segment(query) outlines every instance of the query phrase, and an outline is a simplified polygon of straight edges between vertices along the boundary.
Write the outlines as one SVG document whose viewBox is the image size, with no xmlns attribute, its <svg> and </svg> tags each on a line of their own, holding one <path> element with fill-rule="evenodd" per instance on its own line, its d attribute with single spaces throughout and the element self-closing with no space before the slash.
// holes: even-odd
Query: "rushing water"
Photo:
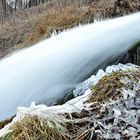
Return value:
<svg viewBox="0 0 140 140">
<path fill-rule="evenodd" d="M 29 48 L 20 51 L 0 61 L 0 120 L 4 119 L 11 116 L 15 113 L 18 106 L 28 106 L 32 101 L 36 101 L 38 103 L 45 103 L 49 105 L 54 102 L 63 97 L 67 90 L 72 89 L 76 84 L 80 82 L 90 73 L 100 65 L 106 60 L 111 59 L 117 56 L 121 53 L 128 50 L 132 45 L 134 43 L 140 40 L 140 13 L 138 13 L 133 15 L 119 18 L 116 19 L 88 25 L 75 28 L 52 37 Z"/>
</svg>

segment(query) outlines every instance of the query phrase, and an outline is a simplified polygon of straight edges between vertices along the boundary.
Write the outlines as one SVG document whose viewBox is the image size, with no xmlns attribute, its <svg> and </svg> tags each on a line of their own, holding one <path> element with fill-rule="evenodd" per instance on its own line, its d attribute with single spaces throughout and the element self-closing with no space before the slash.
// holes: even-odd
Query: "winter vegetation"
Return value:
<svg viewBox="0 0 140 140">
<path fill-rule="evenodd" d="M 140 46 L 140 31 L 139 24 L 140 18 L 140 13 L 130 15 L 140 11 L 140 4 L 139 0 L 0 0 L 0 56 L 1 58 L 0 63 L 0 140 L 140 140 Z M 64 93 L 70 88 L 70 96 L 64 97 Z M 52 99 L 58 102 L 50 103 Z M 30 106 L 27 105 L 29 102 Z"/>
<path fill-rule="evenodd" d="M 139 139 L 140 124 L 139 120 L 140 114 L 140 102 L 139 97 L 140 85 L 139 81 L 140 77 L 140 67 L 135 65 L 129 64 L 124 65 L 120 64 L 107 67 L 105 71 L 99 70 L 97 74 L 92 76 L 88 79 L 82 83 L 78 85 L 74 91 L 75 98 L 61 105 L 48 107 L 44 105 L 36 105 L 32 103 L 31 107 L 27 108 L 23 107 L 19 107 L 17 114 L 13 121 L 6 126 L 0 130 L 0 137 L 4 140 L 20 140 L 27 139 L 36 140 L 40 139 L 45 140 L 55 140 L 62 139 L 66 140 L 73 139 L 71 140 L 110 139 Z"/>
<path fill-rule="evenodd" d="M 0 16 L 1 20 L 0 27 L 0 57 L 4 56 L 15 50 L 29 46 L 38 42 L 39 41 L 43 40 L 48 37 L 50 37 L 50 34 L 55 31 L 60 32 L 66 29 L 76 26 L 80 24 L 84 24 L 99 21 L 106 18 L 111 18 L 113 17 L 125 15 L 130 13 L 135 12 L 140 10 L 139 0 L 128 0 L 130 1 L 125 0 L 119 4 L 113 0 L 106 0 L 108 1 L 101 0 L 97 1 L 93 0 L 73 0 L 75 1 L 69 0 L 50 0 L 43 4 L 31 8 L 27 8 L 10 13 L 1 12 L 0 13 L 4 13 Z M 0 7 L 3 6 L 1 0 L 0 2 Z"/>
</svg>

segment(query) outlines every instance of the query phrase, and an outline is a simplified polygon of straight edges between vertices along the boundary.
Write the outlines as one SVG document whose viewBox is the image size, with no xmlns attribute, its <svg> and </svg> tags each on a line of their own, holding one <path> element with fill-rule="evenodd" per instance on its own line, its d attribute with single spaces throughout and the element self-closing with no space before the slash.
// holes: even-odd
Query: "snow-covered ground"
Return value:
<svg viewBox="0 0 140 140">
<path fill-rule="evenodd" d="M 47 118 L 51 116 L 57 116 L 58 114 L 62 114 L 66 113 L 70 114 L 74 112 L 80 112 L 84 109 L 89 111 L 93 109 L 91 106 L 96 103 L 89 102 L 90 96 L 95 93 L 93 93 L 90 88 L 98 83 L 100 79 L 101 79 L 105 76 L 110 76 L 112 73 L 117 72 L 124 72 L 129 73 L 132 77 L 134 76 L 137 80 L 136 81 L 132 78 L 131 80 L 126 77 L 121 78 L 121 82 L 124 83 L 124 87 L 120 89 L 120 90 L 122 94 L 122 98 L 119 98 L 115 100 L 111 100 L 99 103 L 98 104 L 97 108 L 99 107 L 99 114 L 96 115 L 92 114 L 92 117 L 96 120 L 92 120 L 94 123 L 93 128 L 99 127 L 95 132 L 99 134 L 103 138 L 110 138 L 121 139 L 123 135 L 124 136 L 128 136 L 132 140 L 139 139 L 140 137 L 139 133 L 140 129 L 140 122 L 138 122 L 140 115 L 140 98 L 139 94 L 140 88 L 140 81 L 139 77 L 132 75 L 134 74 L 131 75 L 131 71 L 133 73 L 133 71 L 140 72 L 140 67 L 132 64 L 127 64 L 125 65 L 121 64 L 117 64 L 119 65 L 108 66 L 105 71 L 101 70 L 99 70 L 97 74 L 92 76 L 88 79 L 82 83 L 78 85 L 77 86 L 73 92 L 76 97 L 62 105 L 54 106 L 49 107 L 45 105 L 35 105 L 35 103 L 31 103 L 33 104 L 28 108 L 24 107 L 18 107 L 16 116 L 11 123 L 1 130 L 0 131 L 0 137 L 4 136 L 6 134 L 11 131 L 13 130 L 9 129 L 12 125 L 18 121 L 22 120 L 23 117 L 27 115 L 33 116 L 35 115 L 40 117 L 41 118 Z M 105 116 L 102 119 L 99 117 L 101 114 Z M 98 110 L 95 110 L 95 112 L 98 112 Z"/>
</svg>

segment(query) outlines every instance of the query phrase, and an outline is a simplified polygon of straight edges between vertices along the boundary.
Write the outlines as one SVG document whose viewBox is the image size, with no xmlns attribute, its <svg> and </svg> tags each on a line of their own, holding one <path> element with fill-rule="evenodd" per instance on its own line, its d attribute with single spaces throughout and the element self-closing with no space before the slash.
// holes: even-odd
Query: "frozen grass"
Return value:
<svg viewBox="0 0 140 140">
<path fill-rule="evenodd" d="M 91 89 L 93 93 L 91 97 L 91 101 L 94 102 L 110 101 L 108 100 L 112 99 L 110 100 L 115 100 L 119 97 L 120 98 L 122 96 L 121 91 L 121 89 L 125 87 L 125 85 L 121 80 L 121 79 L 128 78 L 131 82 L 131 80 L 134 81 L 138 82 L 139 81 L 138 79 L 140 78 L 140 74 L 139 70 L 135 70 L 131 71 L 122 72 L 124 71 L 115 72 L 111 73 L 113 74 L 107 75 L 106 75 L 100 80 L 99 81 L 96 85 L 91 87 Z"/>
<path fill-rule="evenodd" d="M 139 109 L 140 97 L 139 99 L 140 87 L 140 68 L 136 66 L 132 65 L 126 65 L 119 64 L 119 65 L 108 67 L 104 73 L 104 77 L 101 72 L 94 76 L 94 77 L 98 82 L 88 89 L 85 94 L 75 98 L 69 101 L 62 105 L 48 107 L 44 105 L 40 105 L 36 106 L 34 104 L 29 108 L 19 108 L 17 115 L 9 126 L 5 127 L 4 131 L 0 131 L 0 135 L 3 136 L 2 140 L 35 140 L 39 139 L 46 140 L 60 140 L 58 139 L 67 140 L 90 140 L 98 138 L 99 139 L 139 139 L 140 137 L 139 131 L 140 127 L 139 117 L 140 117 Z M 99 96 L 102 97 L 100 101 L 96 100 Z M 11 130 L 7 135 L 7 130 Z M 98 90 L 98 95 L 94 96 L 97 92 Z M 119 90 L 119 93 L 115 91 Z"/>
<path fill-rule="evenodd" d="M 50 120 L 50 118 L 43 119 L 39 118 L 36 116 L 30 116 L 26 115 L 21 121 L 16 123 L 11 127 L 11 129 L 15 130 L 5 136 L 2 140 L 68 140 L 68 134 L 66 134 L 66 128 L 64 126 L 64 122 L 55 122 L 56 118 L 53 119 L 53 116 Z"/>
</svg>

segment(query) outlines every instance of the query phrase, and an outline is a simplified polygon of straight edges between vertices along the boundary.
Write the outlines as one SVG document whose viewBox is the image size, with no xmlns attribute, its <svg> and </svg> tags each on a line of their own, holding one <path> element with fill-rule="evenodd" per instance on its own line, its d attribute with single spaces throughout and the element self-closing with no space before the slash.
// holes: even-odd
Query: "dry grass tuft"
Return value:
<svg viewBox="0 0 140 140">
<path fill-rule="evenodd" d="M 66 130 L 63 124 L 61 124 L 52 120 L 46 119 L 42 119 L 35 116 L 25 116 L 20 122 L 16 122 L 11 128 L 12 132 L 3 137 L 2 140 L 67 140 L 69 139 L 65 132 Z"/>
<path fill-rule="evenodd" d="M 90 8 L 83 8 L 83 9 L 75 7 L 76 6 L 67 6 L 60 11 L 56 11 L 56 12 L 50 15 L 44 16 L 39 18 L 29 35 L 25 40 L 27 41 L 28 39 L 28 43 L 32 42 L 36 42 L 35 43 L 40 40 L 50 36 L 50 32 L 51 33 L 54 31 L 60 31 L 60 32 L 64 30 L 64 29 L 68 29 L 78 25 L 80 23 L 82 24 L 92 22 L 94 21 L 94 15 L 93 11 L 90 10 Z"/>
<path fill-rule="evenodd" d="M 117 95 L 118 97 L 119 93 L 118 89 L 122 88 L 124 86 L 122 82 L 121 84 L 121 78 L 125 76 L 123 72 L 115 72 L 110 75 L 107 75 L 102 78 L 95 86 L 91 87 L 91 89 L 93 93 L 91 99 L 92 102 L 96 102 L 96 101 L 100 102 L 104 100 L 108 100 L 112 97 Z"/>
<path fill-rule="evenodd" d="M 90 97 L 91 102 L 100 102 L 109 101 L 109 99 L 113 99 L 113 100 L 118 98 L 119 97 L 123 96 L 122 95 L 120 91 L 123 88 L 121 87 L 125 87 L 125 84 L 122 82 L 120 81 L 124 78 L 127 78 L 131 80 L 133 82 L 138 82 L 138 79 L 136 78 L 140 78 L 140 72 L 138 71 L 132 70 L 134 71 L 122 72 L 124 71 L 113 72 L 112 74 L 104 76 L 96 85 L 91 87 L 92 93 L 91 99 Z"/>
</svg>

